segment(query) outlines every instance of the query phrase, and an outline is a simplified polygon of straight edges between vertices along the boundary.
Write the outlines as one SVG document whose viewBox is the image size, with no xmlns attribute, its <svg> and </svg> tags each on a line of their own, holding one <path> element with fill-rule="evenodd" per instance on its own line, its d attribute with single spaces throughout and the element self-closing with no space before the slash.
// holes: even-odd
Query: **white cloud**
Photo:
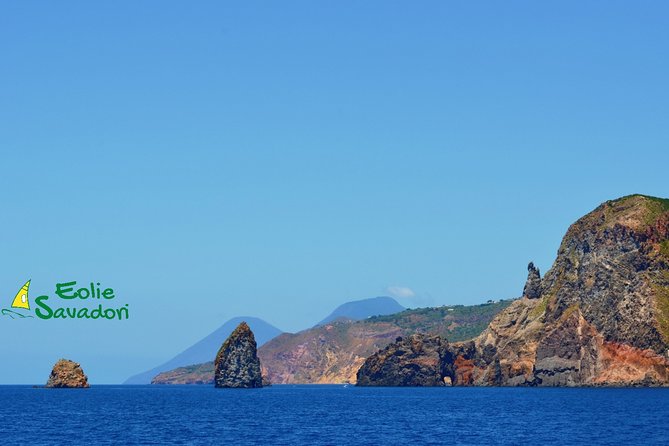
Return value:
<svg viewBox="0 0 669 446">
<path fill-rule="evenodd" d="M 392 296 L 392 297 L 410 299 L 416 296 L 416 293 L 412 289 L 408 287 L 398 286 L 390 286 L 386 288 L 386 292 Z"/>
</svg>

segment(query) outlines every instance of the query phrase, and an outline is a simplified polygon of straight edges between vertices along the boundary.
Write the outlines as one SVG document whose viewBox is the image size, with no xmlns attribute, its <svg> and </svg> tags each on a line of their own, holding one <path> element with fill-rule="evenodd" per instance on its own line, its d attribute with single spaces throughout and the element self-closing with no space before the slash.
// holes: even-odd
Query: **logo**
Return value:
<svg viewBox="0 0 669 446">
<path fill-rule="evenodd" d="M 129 318 L 129 305 L 111 306 L 117 297 L 113 289 L 109 287 L 102 288 L 100 282 L 90 282 L 89 286 L 77 287 L 77 281 L 55 283 L 54 299 L 50 299 L 50 295 L 41 295 L 35 299 L 34 316 L 31 312 L 29 296 L 29 288 L 32 280 L 28 280 L 21 288 L 12 301 L 11 307 L 0 310 L 0 314 L 15 319 L 36 317 L 43 320 L 56 319 L 95 319 L 124 320 Z"/>
<path fill-rule="evenodd" d="M 28 297 L 28 293 L 31 280 L 28 280 L 21 288 L 16 295 L 12 301 L 11 308 L 15 309 L 30 310 L 30 306 Z M 3 316 L 4 315 L 11 317 L 12 319 L 19 318 L 33 317 L 34 316 L 25 313 L 10 309 L 2 309 L 0 312 Z"/>
</svg>

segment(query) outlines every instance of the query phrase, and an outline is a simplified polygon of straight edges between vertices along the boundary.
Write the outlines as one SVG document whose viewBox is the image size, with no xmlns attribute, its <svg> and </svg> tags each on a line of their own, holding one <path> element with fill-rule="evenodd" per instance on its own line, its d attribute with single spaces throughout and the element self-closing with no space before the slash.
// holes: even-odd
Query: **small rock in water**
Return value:
<svg viewBox="0 0 669 446">
<path fill-rule="evenodd" d="M 89 386 L 87 378 L 82 369 L 80 364 L 66 359 L 61 359 L 56 362 L 53 368 L 46 384 L 46 388 L 88 388 Z"/>
</svg>

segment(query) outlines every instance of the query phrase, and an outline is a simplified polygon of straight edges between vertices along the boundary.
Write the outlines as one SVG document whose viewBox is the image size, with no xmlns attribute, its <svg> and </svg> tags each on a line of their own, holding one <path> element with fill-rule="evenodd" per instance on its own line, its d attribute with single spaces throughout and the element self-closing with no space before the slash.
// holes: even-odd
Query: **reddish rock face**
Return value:
<svg viewBox="0 0 669 446">
<path fill-rule="evenodd" d="M 87 378 L 79 364 L 67 359 L 60 359 L 54 366 L 47 382 L 46 387 L 51 388 L 88 388 L 89 386 Z"/>
<path fill-rule="evenodd" d="M 476 365 L 472 359 L 465 359 L 463 355 L 461 354 L 456 357 L 454 364 L 455 373 L 456 377 L 455 382 L 456 385 L 467 386 L 474 384 L 474 373 L 476 369 Z"/>
</svg>

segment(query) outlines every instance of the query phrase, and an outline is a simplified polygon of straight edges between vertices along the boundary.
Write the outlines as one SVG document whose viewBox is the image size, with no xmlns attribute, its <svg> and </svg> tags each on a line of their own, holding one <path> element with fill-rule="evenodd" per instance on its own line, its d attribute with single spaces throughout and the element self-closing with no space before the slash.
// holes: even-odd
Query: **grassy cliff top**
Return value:
<svg viewBox="0 0 669 446">
<path fill-rule="evenodd" d="M 460 305 L 411 309 L 385 316 L 375 316 L 359 322 L 361 325 L 372 326 L 381 323 L 390 323 L 400 328 L 407 333 L 420 332 L 440 335 L 446 337 L 451 343 L 471 339 L 479 335 L 496 315 L 511 304 L 512 300 L 501 300 L 478 305 Z"/>
<path fill-rule="evenodd" d="M 639 194 L 634 194 L 605 202 L 573 224 L 570 228 L 568 234 L 580 231 L 599 231 L 618 225 L 624 226 L 636 231 L 643 231 L 656 225 L 659 219 L 669 212 L 669 199 L 655 197 Z"/>
</svg>

